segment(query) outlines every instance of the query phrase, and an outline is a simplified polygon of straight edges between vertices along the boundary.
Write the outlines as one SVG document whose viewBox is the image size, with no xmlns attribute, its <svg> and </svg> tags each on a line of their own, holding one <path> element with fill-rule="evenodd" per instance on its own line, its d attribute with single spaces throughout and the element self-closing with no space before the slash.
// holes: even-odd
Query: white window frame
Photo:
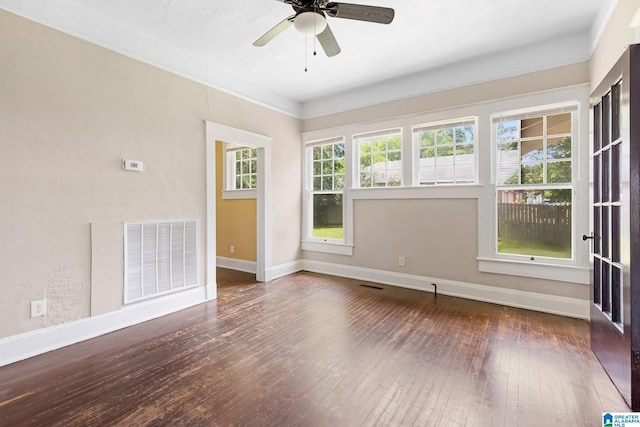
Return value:
<svg viewBox="0 0 640 427">
<path fill-rule="evenodd" d="M 307 142 L 304 147 L 303 175 L 304 179 L 303 215 L 303 225 L 302 230 L 303 234 L 302 249 L 328 253 L 334 253 L 344 255 L 352 255 L 352 245 L 345 243 L 350 238 L 347 233 L 348 227 L 346 223 L 346 205 L 348 181 L 350 181 L 349 172 L 349 146 L 346 138 L 341 137 L 331 137 Z M 313 148 L 335 143 L 340 143 L 344 144 L 345 156 L 345 172 L 344 177 L 345 181 L 343 190 L 327 192 L 323 191 L 314 191 L 313 178 L 314 178 L 313 169 Z M 313 237 L 313 198 L 314 194 L 336 194 L 340 192 L 342 195 L 342 217 L 343 239 L 333 239 Z"/>
<path fill-rule="evenodd" d="M 352 135 L 353 145 L 356 153 L 356 166 L 353 171 L 357 185 L 356 187 L 360 189 L 400 188 L 405 187 L 405 181 L 404 174 L 406 158 L 404 151 L 405 144 L 404 141 L 403 129 L 399 127 L 398 128 L 386 129 Z M 361 180 L 360 159 L 360 143 L 368 138 L 385 137 L 389 137 L 392 136 L 400 136 L 400 149 L 398 151 L 400 155 L 400 185 L 388 185 L 388 179 L 385 180 L 385 185 L 381 186 L 362 186 Z M 385 175 L 387 174 L 389 161 L 388 154 L 395 151 L 390 151 L 386 147 L 384 153 L 387 158 L 385 165 Z"/>
<path fill-rule="evenodd" d="M 583 91 L 578 100 L 545 104 L 537 104 L 531 101 L 531 107 L 502 111 L 490 115 L 490 149 L 491 153 L 490 184 L 485 189 L 485 194 L 479 204 L 479 270 L 483 272 L 504 274 L 586 284 L 589 284 L 588 251 L 585 245 L 576 244 L 579 231 L 588 229 L 588 222 L 584 220 L 585 215 L 577 215 L 577 209 L 588 209 L 588 189 L 585 184 L 588 180 L 588 159 L 587 155 L 588 127 L 588 96 Z M 497 185 L 496 173 L 497 167 L 496 122 L 502 117 L 531 117 L 558 113 L 571 110 L 572 118 L 572 181 L 570 185 L 552 184 L 553 188 L 563 187 L 572 189 L 572 259 L 542 257 L 497 253 L 497 191 L 512 185 Z M 520 190 L 543 188 L 549 184 L 519 185 Z M 522 97 L 525 103 L 527 97 Z M 544 96 L 534 98 L 548 98 Z"/>
<path fill-rule="evenodd" d="M 412 137 L 412 157 L 414 174 L 413 179 L 414 185 L 424 187 L 428 187 L 448 185 L 471 185 L 478 184 L 478 116 L 468 116 L 459 118 L 440 121 L 430 122 L 413 125 L 411 133 Z M 437 130 L 473 124 L 474 130 L 474 137 L 472 143 L 474 148 L 473 163 L 473 182 L 457 182 L 455 172 L 453 182 L 437 182 L 437 163 L 436 166 L 436 178 L 434 183 L 429 183 L 421 184 L 419 176 L 420 174 L 420 150 L 421 148 L 419 144 L 418 133 L 422 131 L 433 130 Z M 453 161 L 454 163 L 454 172 L 456 163 L 456 156 L 454 151 Z M 454 140 L 453 147 L 457 145 Z"/>
<path fill-rule="evenodd" d="M 236 175 L 235 174 L 235 153 L 239 151 L 256 149 L 256 147 L 245 146 L 229 143 L 223 143 L 223 183 L 222 200 L 257 199 L 257 185 L 260 183 L 256 183 L 256 188 L 244 189 L 239 189 L 235 188 Z M 258 180 L 258 173 L 256 172 L 256 180 Z M 256 154 L 256 163 L 258 160 Z"/>
</svg>

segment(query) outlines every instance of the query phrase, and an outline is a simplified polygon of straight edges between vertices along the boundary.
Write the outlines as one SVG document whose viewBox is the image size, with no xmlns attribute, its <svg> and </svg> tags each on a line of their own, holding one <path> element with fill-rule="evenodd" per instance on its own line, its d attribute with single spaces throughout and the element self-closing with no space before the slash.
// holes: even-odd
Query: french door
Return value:
<svg viewBox="0 0 640 427">
<path fill-rule="evenodd" d="M 614 383 L 633 410 L 640 410 L 640 317 L 640 283 L 638 279 L 640 254 L 640 151 L 640 45 L 631 45 L 591 97 L 591 109 L 593 129 L 591 165 L 592 179 L 591 204 L 593 230 L 591 236 L 583 235 L 583 241 L 592 240 L 592 260 L 591 317 L 590 321 L 591 347 Z"/>
</svg>

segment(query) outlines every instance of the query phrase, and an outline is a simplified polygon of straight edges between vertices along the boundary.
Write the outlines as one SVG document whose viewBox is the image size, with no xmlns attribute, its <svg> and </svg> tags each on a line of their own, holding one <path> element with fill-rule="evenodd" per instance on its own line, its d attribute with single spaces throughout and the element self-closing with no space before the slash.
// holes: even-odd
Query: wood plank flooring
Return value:
<svg viewBox="0 0 640 427">
<path fill-rule="evenodd" d="M 370 425 L 393 426 L 601 426 L 602 411 L 630 411 L 590 350 L 588 324 L 579 320 L 387 286 L 377 289 L 361 286 L 364 282 L 301 272 L 266 284 L 256 283 L 252 275 L 220 269 L 218 300 L 23 361 L 0 368 L 0 426 L 228 426 L 351 426 Z"/>
</svg>

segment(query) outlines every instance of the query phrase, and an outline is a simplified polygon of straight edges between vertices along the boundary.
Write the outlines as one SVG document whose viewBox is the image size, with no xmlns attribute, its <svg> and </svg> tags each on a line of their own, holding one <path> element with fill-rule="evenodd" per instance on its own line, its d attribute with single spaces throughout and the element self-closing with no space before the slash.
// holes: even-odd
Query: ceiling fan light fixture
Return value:
<svg viewBox="0 0 640 427">
<path fill-rule="evenodd" d="M 326 18 L 321 14 L 316 12 L 310 11 L 306 11 L 308 12 L 303 12 L 297 15 L 294 20 L 294 25 L 297 30 L 303 34 L 310 36 L 314 36 L 319 34 L 323 32 L 327 25 Z"/>
</svg>

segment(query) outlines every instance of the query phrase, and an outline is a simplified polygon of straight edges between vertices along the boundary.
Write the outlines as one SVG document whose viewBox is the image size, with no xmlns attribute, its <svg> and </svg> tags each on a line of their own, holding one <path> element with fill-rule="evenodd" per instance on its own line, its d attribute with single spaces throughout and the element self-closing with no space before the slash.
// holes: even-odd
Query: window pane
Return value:
<svg viewBox="0 0 640 427">
<path fill-rule="evenodd" d="M 242 189 L 242 177 L 240 176 L 236 176 L 235 185 L 235 189 Z"/>
<path fill-rule="evenodd" d="M 562 138 L 551 138 L 548 140 L 547 153 L 547 159 L 566 159 L 571 158 L 572 153 L 571 146 L 571 137 L 566 137 Z"/>
<path fill-rule="evenodd" d="M 344 189 L 345 181 L 344 175 L 336 175 L 334 181 L 335 188 L 336 190 L 340 190 Z"/>
<path fill-rule="evenodd" d="M 497 136 L 497 141 L 501 142 L 517 140 L 519 137 L 519 120 L 510 120 L 508 121 L 502 121 L 497 124 L 496 132 Z"/>
<path fill-rule="evenodd" d="M 342 194 L 313 194 L 313 231 L 312 236 L 316 238 L 333 239 L 343 239 L 342 197 Z"/>
<path fill-rule="evenodd" d="M 313 159 L 316 160 L 320 160 L 321 158 L 321 147 L 313 147 Z"/>
<path fill-rule="evenodd" d="M 389 137 L 387 141 L 388 146 L 388 150 L 397 150 L 401 149 L 401 139 L 399 135 L 394 135 L 396 136 Z"/>
<path fill-rule="evenodd" d="M 499 190 L 497 194 L 498 230 L 497 245 L 498 253 L 561 258 L 571 258 L 571 221 L 572 191 L 568 189 L 545 190 L 541 189 L 528 191 L 510 190 Z"/>
<path fill-rule="evenodd" d="M 473 155 L 474 151 L 474 145 L 472 144 L 465 144 L 463 145 L 457 145 L 456 148 L 456 157 L 458 158 L 462 155 L 469 154 Z M 456 159 L 456 163 L 459 163 L 458 162 L 463 159 Z"/>
<path fill-rule="evenodd" d="M 343 159 L 337 160 L 335 160 L 334 165 L 334 173 L 337 174 L 344 174 L 344 157 Z"/>
<path fill-rule="evenodd" d="M 242 174 L 246 174 L 250 173 L 249 165 L 249 161 L 245 160 L 243 160 L 242 163 L 242 168 L 241 172 Z"/>
<path fill-rule="evenodd" d="M 372 141 L 372 151 L 375 153 L 385 152 L 387 147 L 385 138 L 377 138 Z"/>
<path fill-rule="evenodd" d="M 543 139 L 537 139 L 530 141 L 523 141 L 521 144 L 521 162 L 525 163 L 529 163 L 538 162 L 543 160 Z"/>
<path fill-rule="evenodd" d="M 252 174 L 256 174 L 257 172 L 257 160 L 253 159 L 250 162 L 251 171 L 249 172 Z"/>
<path fill-rule="evenodd" d="M 322 181 L 321 177 L 317 176 L 319 177 L 314 177 L 313 182 L 313 190 L 316 191 L 321 191 Z"/>
<path fill-rule="evenodd" d="M 424 148 L 420 150 L 420 158 L 434 158 L 435 156 L 435 149 L 433 148 Z"/>
<path fill-rule="evenodd" d="M 521 120 L 521 138 L 537 137 L 541 137 L 543 134 L 543 117 L 534 118 L 526 119 Z"/>
<path fill-rule="evenodd" d="M 435 171 L 436 171 L 435 167 L 422 167 L 420 168 L 419 177 L 419 182 L 421 185 L 424 184 L 435 184 Z"/>
<path fill-rule="evenodd" d="M 518 142 L 510 142 L 498 144 L 496 180 L 498 184 L 508 184 L 512 185 L 520 183 L 519 174 L 519 157 Z"/>
<path fill-rule="evenodd" d="M 570 183 L 572 178 L 571 161 L 560 161 L 558 162 L 548 163 L 547 168 L 547 183 Z"/>
<path fill-rule="evenodd" d="M 325 145 L 323 146 L 322 147 L 322 158 L 325 159 L 329 159 L 333 158 L 333 145 Z"/>
<path fill-rule="evenodd" d="M 322 162 L 322 173 L 325 175 L 329 175 L 333 173 L 333 162 L 330 160 L 326 160 Z"/>
<path fill-rule="evenodd" d="M 554 135 L 571 133 L 571 113 L 560 114 L 547 117 L 547 135 Z"/>
<path fill-rule="evenodd" d="M 322 162 L 318 161 L 314 161 L 313 164 L 313 175 L 321 175 L 321 168 Z"/>
<path fill-rule="evenodd" d="M 433 146 L 435 142 L 435 135 L 434 131 L 425 131 L 420 133 L 420 147 L 426 147 Z"/>
<path fill-rule="evenodd" d="M 322 179 L 322 190 L 333 190 L 333 177 L 331 176 L 324 176 Z"/>
<path fill-rule="evenodd" d="M 367 140 L 365 140 L 360 142 L 360 151 L 361 155 L 366 154 L 371 152 L 371 142 Z"/>
<path fill-rule="evenodd" d="M 372 185 L 372 180 L 371 173 L 367 171 L 365 172 L 361 172 L 360 175 L 360 186 L 363 187 L 371 187 Z"/>
<path fill-rule="evenodd" d="M 521 184 L 527 185 L 528 184 L 534 184 L 543 183 L 543 163 L 537 163 L 533 164 L 521 164 Z"/>
<path fill-rule="evenodd" d="M 447 128 L 445 129 L 439 129 L 436 133 L 436 144 L 439 145 L 448 145 L 453 144 L 453 129 L 451 128 Z"/>
</svg>

